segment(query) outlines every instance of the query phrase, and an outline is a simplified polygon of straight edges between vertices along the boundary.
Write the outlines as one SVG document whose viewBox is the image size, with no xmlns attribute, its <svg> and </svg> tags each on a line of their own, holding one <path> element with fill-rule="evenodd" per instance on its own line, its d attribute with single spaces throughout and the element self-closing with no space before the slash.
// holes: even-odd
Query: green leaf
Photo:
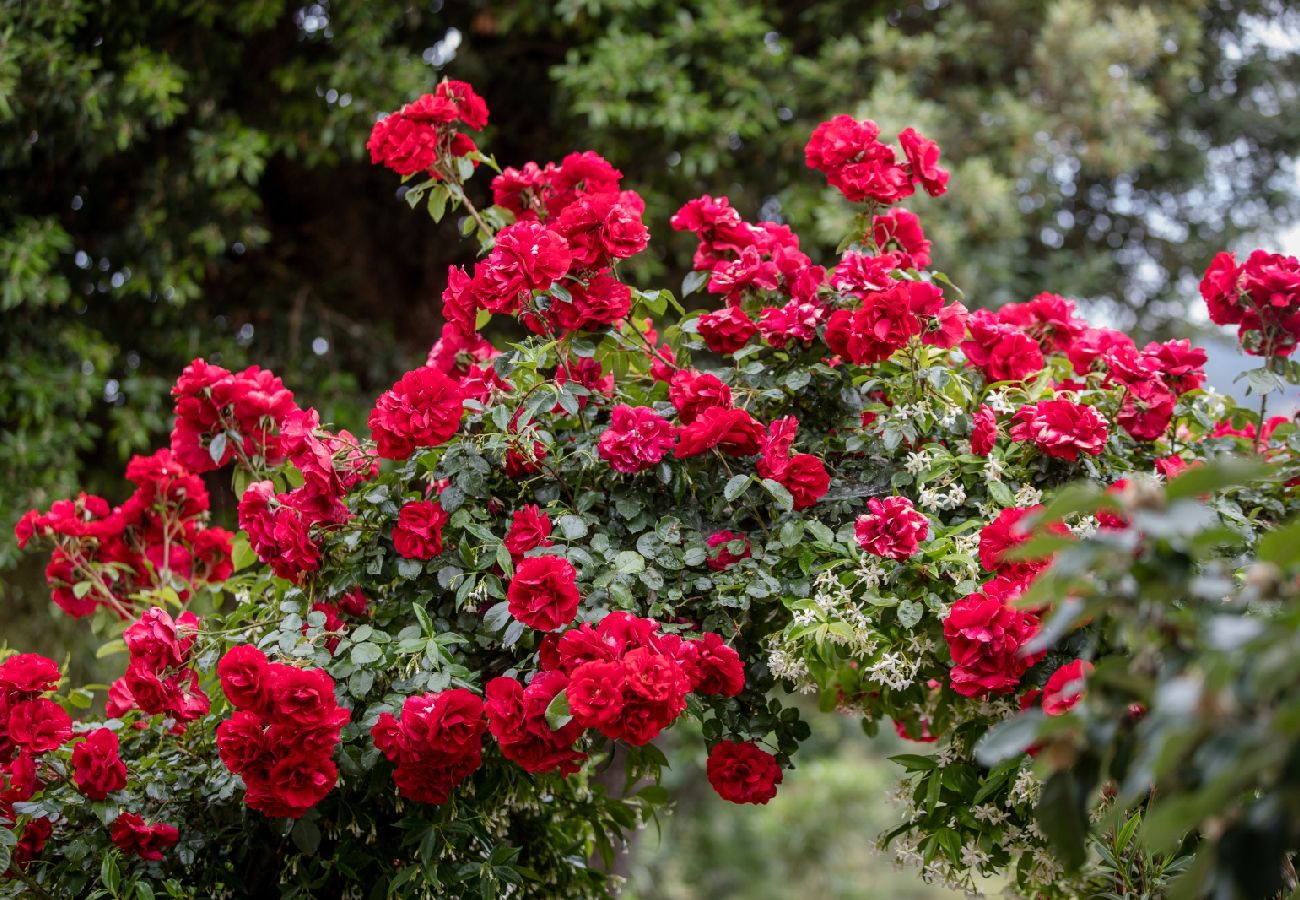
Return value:
<svg viewBox="0 0 1300 900">
<path fill-rule="evenodd" d="M 1284 567 L 1300 562 L 1300 519 L 1296 519 L 1262 536 L 1259 540 L 1257 550 L 1258 559 Z"/>
<path fill-rule="evenodd" d="M 226 432 L 223 431 L 214 436 L 209 445 L 209 453 L 210 457 L 214 463 L 219 465 L 226 452 L 228 444 L 228 438 Z"/>
<path fill-rule="evenodd" d="M 706 271 L 691 271 L 683 279 L 681 295 L 684 298 L 690 295 L 701 288 L 709 279 L 710 273 Z"/>
<path fill-rule="evenodd" d="M 95 654 L 97 659 L 101 659 L 109 656 L 127 652 L 125 641 L 119 638 L 106 642 L 97 649 Z"/>
<path fill-rule="evenodd" d="M 617 554 L 614 561 L 614 569 L 619 574 L 636 574 L 642 572 L 645 568 L 645 560 L 638 552 L 627 550 Z"/>
<path fill-rule="evenodd" d="M 239 572 L 254 564 L 257 560 L 256 555 L 252 549 L 246 536 L 241 531 L 232 542 L 232 564 L 235 572 Z"/>
<path fill-rule="evenodd" d="M 110 853 L 105 855 L 101 863 L 100 880 L 112 895 L 117 896 L 120 885 L 121 876 L 117 861 L 116 854 Z"/>
<path fill-rule="evenodd" d="M 925 606 L 921 603 L 912 599 L 904 599 L 897 607 L 895 611 L 900 624 L 904 627 L 910 629 L 915 627 L 923 617 Z"/>
<path fill-rule="evenodd" d="M 300 818 L 294 825 L 290 834 L 292 841 L 302 853 L 308 856 L 314 856 L 319 847 L 321 839 L 321 833 L 319 828 L 313 820 L 306 818 Z"/>
<path fill-rule="evenodd" d="M 1167 500 L 1171 503 L 1176 500 L 1201 496 L 1228 487 L 1243 485 L 1267 476 L 1274 468 L 1255 459 L 1237 457 L 1191 467 L 1170 481 L 1166 490 Z"/>
<path fill-rule="evenodd" d="M 572 719 L 566 690 L 561 690 L 552 700 L 545 711 L 545 717 L 548 725 L 553 731 L 558 730 L 568 724 Z"/>
<path fill-rule="evenodd" d="M 724 487 L 723 494 L 726 501 L 733 501 L 745 493 L 752 479 L 751 475 L 743 474 L 732 476 Z"/>
<path fill-rule="evenodd" d="M 785 486 L 774 480 L 765 477 L 762 481 L 762 485 L 784 510 L 789 511 L 793 511 L 793 497 L 789 491 Z"/>
<path fill-rule="evenodd" d="M 559 518 L 556 524 L 563 536 L 567 539 L 573 540 L 585 537 L 589 531 L 588 525 L 582 517 L 575 515 L 566 515 Z"/>
<path fill-rule="evenodd" d="M 484 614 L 483 619 L 484 625 L 491 631 L 498 631 L 506 627 L 511 618 L 508 607 L 508 601 L 502 601 L 490 607 Z"/>
<path fill-rule="evenodd" d="M 1033 708 L 1012 718 L 999 722 L 990 728 L 975 744 L 974 753 L 977 760 L 986 767 L 992 767 L 1003 761 L 1024 753 L 1035 741 L 1039 727 L 1044 717 L 1041 709 Z"/>
<path fill-rule="evenodd" d="M 1069 872 L 1076 870 L 1086 861 L 1086 841 L 1088 830 L 1088 820 L 1085 796 L 1073 773 L 1068 771 L 1056 771 L 1048 780 L 1043 788 L 1035 813 L 1040 829 L 1047 838 L 1056 855 Z"/>
<path fill-rule="evenodd" d="M 350 654 L 350 659 L 353 664 L 359 666 L 367 665 L 375 662 L 382 658 L 382 650 L 378 645 L 371 643 L 358 643 L 352 647 Z"/>
</svg>

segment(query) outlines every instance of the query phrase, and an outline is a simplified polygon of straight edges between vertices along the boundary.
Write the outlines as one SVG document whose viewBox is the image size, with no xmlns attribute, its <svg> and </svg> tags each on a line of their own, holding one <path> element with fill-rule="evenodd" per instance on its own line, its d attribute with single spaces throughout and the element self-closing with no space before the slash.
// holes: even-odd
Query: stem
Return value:
<svg viewBox="0 0 1300 900">
<path fill-rule="evenodd" d="M 470 215 L 477 225 L 480 231 L 490 236 L 494 236 L 495 232 L 485 221 L 481 216 L 479 212 L 466 193 L 463 184 L 461 186 L 461 201 L 463 206 Z"/>
<path fill-rule="evenodd" d="M 1264 426 L 1267 407 L 1268 393 L 1263 393 L 1260 398 L 1260 402 L 1254 448 L 1256 454 L 1262 453 L 1264 438 Z"/>
</svg>

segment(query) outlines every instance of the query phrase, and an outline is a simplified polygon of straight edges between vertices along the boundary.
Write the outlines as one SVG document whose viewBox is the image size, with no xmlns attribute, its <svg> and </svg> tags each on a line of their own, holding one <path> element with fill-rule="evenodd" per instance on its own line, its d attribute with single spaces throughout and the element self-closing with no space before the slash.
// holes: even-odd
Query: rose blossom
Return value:
<svg viewBox="0 0 1300 900">
<path fill-rule="evenodd" d="M 507 590 L 508 610 L 515 619 L 541 631 L 552 631 L 572 621 L 577 612 L 581 597 L 576 583 L 577 573 L 570 561 L 558 556 L 538 556 L 521 559 Z"/>
<path fill-rule="evenodd" d="M 782 782 L 783 772 L 773 755 L 748 742 L 720 741 L 711 748 L 706 768 L 709 782 L 719 796 L 733 803 L 765 804 L 776 795 L 778 785 Z"/>
<path fill-rule="evenodd" d="M 858 517 L 855 524 L 856 540 L 863 549 L 874 555 L 897 560 L 904 560 L 916 554 L 919 549 L 919 543 L 928 535 L 929 523 L 925 516 L 915 510 L 909 499 L 896 497 L 872 498 L 868 500 L 869 513 Z"/>
</svg>

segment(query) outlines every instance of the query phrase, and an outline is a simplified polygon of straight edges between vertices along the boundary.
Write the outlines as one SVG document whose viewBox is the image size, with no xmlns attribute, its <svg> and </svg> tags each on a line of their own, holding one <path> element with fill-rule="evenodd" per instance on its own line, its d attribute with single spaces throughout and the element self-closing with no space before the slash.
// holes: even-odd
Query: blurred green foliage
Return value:
<svg viewBox="0 0 1300 900">
<path fill-rule="evenodd" d="M 886 856 L 873 848 L 876 837 L 896 823 L 898 812 L 886 799 L 897 783 L 897 768 L 886 759 L 891 754 L 917 749 L 892 737 L 865 740 L 855 718 L 817 714 L 811 702 L 806 711 L 814 736 L 800 747 L 796 768 L 788 772 L 775 798 L 763 807 L 733 805 L 719 798 L 707 783 L 697 742 L 674 731 L 668 754 L 673 766 L 662 778 L 675 800 L 674 813 L 641 832 L 628 867 L 627 900 L 694 900 L 707 897 L 743 897 L 749 900 L 785 900 L 797 893 L 829 900 L 936 900 L 960 897 L 960 893 L 924 883 L 915 869 L 895 869 Z"/>
</svg>

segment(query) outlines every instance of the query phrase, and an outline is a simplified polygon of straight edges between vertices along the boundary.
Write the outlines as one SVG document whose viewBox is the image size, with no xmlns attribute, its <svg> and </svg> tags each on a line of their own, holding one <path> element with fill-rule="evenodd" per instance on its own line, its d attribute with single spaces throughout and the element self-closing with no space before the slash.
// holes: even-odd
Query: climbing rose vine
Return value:
<svg viewBox="0 0 1300 900">
<path fill-rule="evenodd" d="M 468 136 L 488 125 L 488 106 L 467 83 L 448 81 L 376 123 L 368 145 L 373 161 L 403 177 L 405 201 L 440 220 L 452 208 L 482 251 L 475 265 L 448 271 L 441 334 L 425 360 L 376 398 L 365 438 L 327 425 L 272 373 L 197 359 L 177 379 L 170 446 L 127 466 L 134 492 L 118 503 L 84 494 L 22 517 L 17 541 L 47 550 L 52 599 L 127 659 L 96 718 L 93 689 L 69 687 L 54 661 L 22 653 L 0 662 L 0 870 L 6 895 L 242 896 L 279 882 L 285 896 L 337 896 L 339 884 L 359 885 L 357 896 L 604 896 L 614 889 L 612 855 L 665 804 L 657 738 L 685 719 L 697 724 L 689 743 L 717 794 L 734 803 L 767 804 L 791 780 L 794 751 L 809 733 L 798 694 L 940 748 L 938 756 L 907 755 L 909 815 L 891 845 L 929 878 L 973 888 L 973 876 L 1004 870 L 1022 893 L 1053 897 L 1071 890 L 1047 835 L 1033 825 L 1036 752 L 986 771 L 970 755 L 979 735 L 1028 706 L 1068 719 L 1107 644 L 1076 639 L 1066 660 L 1045 627 L 1061 597 L 1027 602 L 1060 544 L 1096 527 L 1122 529 L 1149 484 L 1229 450 L 1292 463 L 1294 427 L 1240 411 L 1204 386 L 1205 354 L 1184 339 L 1144 345 L 1083 320 L 1070 300 L 1048 293 L 994 310 L 969 311 L 956 287 L 932 270 L 921 219 L 898 201 L 942 196 L 951 183 L 936 144 L 908 127 L 889 144 L 876 123 L 839 115 L 812 133 L 806 161 L 859 211 L 831 268 L 813 262 L 785 224 L 746 221 L 724 196 L 691 199 L 666 223 L 645 223 L 643 200 L 593 151 L 503 169 Z M 1240 324 L 1244 348 L 1273 357 L 1267 378 L 1283 379 L 1300 325 L 1296 260 L 1216 258 L 1203 289 L 1215 320 Z M 632 287 L 619 270 L 665 225 L 698 243 L 682 292 Z M 1080 477 L 1114 489 L 1090 520 L 1052 514 L 1053 492 Z M 238 534 L 212 526 L 206 472 L 233 475 Z M 469 182 L 490 169 L 492 205 L 475 204 Z M 1284 510 L 1278 503 L 1250 517 L 1271 522 Z"/>
</svg>

